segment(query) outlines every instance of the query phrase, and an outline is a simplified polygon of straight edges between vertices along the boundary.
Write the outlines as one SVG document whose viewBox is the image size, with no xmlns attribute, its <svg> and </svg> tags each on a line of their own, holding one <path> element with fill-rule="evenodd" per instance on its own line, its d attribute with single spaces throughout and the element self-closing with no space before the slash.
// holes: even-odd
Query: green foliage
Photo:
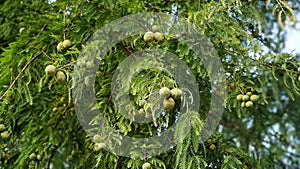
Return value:
<svg viewBox="0 0 300 169">
<path fill-rule="evenodd" d="M 290 5 L 285 1 L 239 1 L 222 0 L 218 1 L 139 1 L 135 0 L 111 1 L 91 0 L 71 1 L 0 1 L 0 123 L 5 125 L 5 131 L 9 133 L 9 139 L 0 139 L 0 168 L 51 168 L 127 168 L 138 169 L 147 161 L 155 168 L 182 168 L 186 169 L 203 168 L 273 168 L 283 166 L 295 168 L 299 165 L 300 142 L 299 131 L 299 106 L 300 84 L 299 79 L 300 57 L 287 53 L 280 53 L 284 45 L 284 36 L 273 39 L 269 37 L 274 26 L 284 28 L 289 17 L 293 21 L 295 17 L 294 11 L 300 11 L 300 5 Z M 126 38 L 114 46 L 101 60 L 95 77 L 86 80 L 91 84 L 95 78 L 95 89 L 97 105 L 111 126 L 122 134 L 133 137 L 143 138 L 155 135 L 171 126 L 182 113 L 177 109 L 181 102 L 176 100 L 175 110 L 168 111 L 154 122 L 138 124 L 124 117 L 122 110 L 117 108 L 111 98 L 113 91 L 111 89 L 112 81 L 116 80 L 129 85 L 128 91 L 117 92 L 116 98 L 121 98 L 129 94 L 130 102 L 120 99 L 119 106 L 127 107 L 126 112 L 131 112 L 130 117 L 136 117 L 136 110 L 143 109 L 153 115 L 153 109 L 163 108 L 162 102 L 156 102 L 150 98 L 159 95 L 157 91 L 162 87 L 181 88 L 172 74 L 163 68 L 159 69 L 141 70 L 130 80 L 121 76 L 114 79 L 113 74 L 119 71 L 118 67 L 130 54 L 147 49 L 162 49 L 173 53 L 188 65 L 196 80 L 200 93 L 199 112 L 190 112 L 193 118 L 192 124 L 187 117 L 182 119 L 193 128 L 185 138 L 179 140 L 179 144 L 168 151 L 157 156 L 147 157 L 142 153 L 139 158 L 119 157 L 105 150 L 95 151 L 92 139 L 82 128 L 77 118 L 72 98 L 72 80 L 73 67 L 79 63 L 78 57 L 85 44 L 97 29 L 123 16 L 140 12 L 161 12 L 187 18 L 188 21 L 194 23 L 211 41 L 217 51 L 226 72 L 227 96 L 223 104 L 225 111 L 219 126 L 210 138 L 216 147 L 215 151 L 209 148 L 211 143 L 200 141 L 204 124 L 209 112 L 211 97 L 209 73 L 193 51 L 182 42 L 177 41 L 176 35 L 166 35 L 163 42 L 152 41 L 146 43 L 143 39 L 143 33 Z M 250 91 L 260 97 L 253 108 L 241 108 L 240 102 L 236 100 L 236 96 Z M 59 83 L 55 76 L 47 76 L 44 71 L 46 66 L 51 64 L 66 74 L 67 82 Z M 72 40 L 72 47 L 57 52 L 57 44 L 66 39 Z M 135 70 L 144 67 L 161 67 L 161 62 L 148 62 L 127 69 Z M 179 126 L 175 135 L 179 138 L 186 134 L 186 126 Z M 33 153 L 40 155 L 41 159 L 32 160 L 28 157 Z M 85 88 L 88 82 L 83 82 L 80 87 Z M 148 23 L 147 30 L 151 30 L 152 24 Z M 279 35 L 285 30 L 279 30 Z M 119 30 L 115 27 L 112 32 Z M 146 103 L 140 104 L 144 99 Z M 185 88 L 181 90 L 188 92 Z"/>
</svg>

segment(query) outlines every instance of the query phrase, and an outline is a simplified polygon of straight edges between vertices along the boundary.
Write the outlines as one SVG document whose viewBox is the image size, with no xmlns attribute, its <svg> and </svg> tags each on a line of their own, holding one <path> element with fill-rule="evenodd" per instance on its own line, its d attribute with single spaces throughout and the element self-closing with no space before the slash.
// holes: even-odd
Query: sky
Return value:
<svg viewBox="0 0 300 169">
<path fill-rule="evenodd" d="M 286 35 L 286 46 L 284 52 L 291 53 L 292 51 L 292 54 L 296 54 L 300 55 L 300 12 L 297 16 L 297 22 L 294 28 L 288 27 L 286 29 L 287 34 Z"/>
</svg>

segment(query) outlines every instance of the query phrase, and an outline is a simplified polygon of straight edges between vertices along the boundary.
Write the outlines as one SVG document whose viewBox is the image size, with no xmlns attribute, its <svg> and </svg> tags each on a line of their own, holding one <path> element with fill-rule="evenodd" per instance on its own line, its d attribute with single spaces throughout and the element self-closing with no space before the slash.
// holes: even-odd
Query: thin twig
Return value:
<svg viewBox="0 0 300 169">
<path fill-rule="evenodd" d="M 10 85 L 9 87 L 0 98 L 0 101 L 4 99 L 5 95 L 6 96 L 10 89 L 12 89 L 15 84 L 20 77 L 23 72 L 24 72 L 31 62 L 32 62 L 37 58 L 42 55 L 46 51 L 47 47 L 46 48 L 37 54 L 28 61 L 24 66 L 21 71 Z M 48 22 L 46 22 L 41 29 L 41 30 L 37 35 L 36 37 L 39 37 L 41 33 L 45 30 L 48 24 Z M 30 42 L 24 47 L 26 47 L 32 42 Z M 53 44 L 52 42 L 51 44 Z"/>
<path fill-rule="evenodd" d="M 41 29 L 41 30 L 36 37 L 40 36 L 40 35 L 46 28 L 48 24 L 48 23 L 49 22 L 45 23 Z"/>
<path fill-rule="evenodd" d="M 66 40 L 66 36 L 65 29 L 67 27 L 69 26 L 66 26 L 66 21 L 67 7 L 69 6 L 70 2 L 71 1 L 68 1 L 63 12 L 63 20 L 65 28 L 64 28 L 63 33 L 63 39 Z"/>
<path fill-rule="evenodd" d="M 300 72 L 284 68 L 272 65 L 265 62 L 260 61 L 257 59 L 251 58 L 253 57 L 247 57 L 254 61 L 258 62 L 264 66 L 265 66 L 269 68 L 273 68 L 278 70 L 281 71 L 289 72 L 295 74 L 300 75 Z M 225 48 L 226 51 L 240 55 L 242 55 L 242 54 L 236 51 L 235 51 Z"/>
<path fill-rule="evenodd" d="M 20 72 L 16 77 L 12 83 L 11 83 L 9 87 L 0 98 L 0 100 L 4 100 L 2 99 L 6 96 L 10 89 L 12 89 L 15 84 L 20 77 L 23 72 L 24 72 L 31 62 L 32 62 L 37 58 L 43 54 L 46 49 L 46 47 L 44 50 L 37 54 L 28 61 L 27 62 L 24 66 Z"/>
<path fill-rule="evenodd" d="M 66 25 L 66 11 L 67 5 L 64 11 L 63 18 L 64 25 Z M 63 39 L 66 40 L 65 29 L 63 31 Z"/>
</svg>

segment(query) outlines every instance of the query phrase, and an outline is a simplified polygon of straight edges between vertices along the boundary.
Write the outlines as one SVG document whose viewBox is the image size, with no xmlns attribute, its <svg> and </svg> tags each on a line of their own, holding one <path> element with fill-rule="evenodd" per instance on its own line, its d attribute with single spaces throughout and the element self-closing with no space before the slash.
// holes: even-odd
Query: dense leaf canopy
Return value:
<svg viewBox="0 0 300 169">
<path fill-rule="evenodd" d="M 158 1 L 123 0 L 119 1 L 87 0 L 16 1 L 2 0 L 0 4 L 0 143 L 0 168 L 109 168 L 123 169 L 127 168 L 138 169 L 147 161 L 154 168 L 179 168 L 183 169 L 208 168 L 298 168 L 300 164 L 300 115 L 299 111 L 300 97 L 300 56 L 282 52 L 285 47 L 285 29 L 296 25 L 298 21 L 296 17 L 300 10 L 299 1 L 272 0 L 200 0 L 176 1 L 172 0 Z M 203 128 L 206 118 L 215 112 L 209 111 L 212 94 L 222 91 L 213 91 L 209 75 L 210 71 L 196 55 L 192 49 L 178 39 L 186 33 L 172 34 L 167 32 L 174 27 L 171 23 L 163 25 L 158 21 L 140 18 L 146 31 L 121 39 L 99 60 L 79 59 L 82 51 L 88 48 L 87 43 L 94 33 L 105 25 L 122 17 L 143 12 L 156 12 L 168 14 L 194 24 L 203 36 L 207 37 L 215 49 L 226 73 L 226 79 L 219 82 L 226 85 L 226 97 L 222 106 L 224 110 L 220 123 L 214 133 L 205 140 L 198 139 L 204 135 Z M 192 112 L 194 123 L 188 124 L 187 118 L 182 121 L 191 126 L 191 131 L 187 134 L 184 125 L 178 126 L 175 135 L 185 137 L 167 151 L 155 156 L 147 156 L 147 151 L 142 154 L 135 154 L 133 158 L 119 156 L 104 149 L 109 143 L 102 135 L 98 139 L 84 130 L 80 122 L 76 98 L 89 96 L 89 90 L 73 97 L 75 77 L 77 68 L 89 69 L 98 64 L 95 76 L 85 77 L 78 88 L 83 90 L 93 85 L 97 107 L 112 128 L 125 136 L 144 138 L 159 134 L 173 124 L 177 123 L 177 119 L 181 114 L 179 107 L 187 101 L 172 94 L 168 101 L 160 99 L 161 105 L 154 98 L 161 98 L 158 91 L 161 87 L 178 88 L 186 94 L 196 89 L 201 99 L 194 105 L 197 111 Z M 190 88 L 184 88 L 172 74 L 164 69 L 159 61 L 147 60 L 148 65 L 136 64 L 137 67 L 119 67 L 129 55 L 148 49 L 161 49 L 172 53 L 187 65 L 195 81 L 187 80 Z M 126 118 L 124 114 L 132 118 L 146 117 L 165 107 L 166 109 L 156 121 L 147 123 L 138 123 Z M 148 31 L 161 31 L 164 39 L 149 40 L 143 36 Z M 129 80 L 126 76 L 113 76 L 122 70 L 131 71 L 146 67 Z M 118 27 L 108 29 L 112 34 L 117 35 L 123 24 Z M 121 90 L 123 84 L 129 83 L 128 90 Z M 114 90 L 111 86 L 115 80 L 119 82 Z M 111 98 L 119 100 L 117 105 Z M 192 98 L 197 99 L 195 95 L 186 98 Z M 159 55 L 156 60 L 162 60 Z M 90 121 L 97 121 L 96 117 Z M 186 77 L 182 76 L 184 82 Z"/>
</svg>

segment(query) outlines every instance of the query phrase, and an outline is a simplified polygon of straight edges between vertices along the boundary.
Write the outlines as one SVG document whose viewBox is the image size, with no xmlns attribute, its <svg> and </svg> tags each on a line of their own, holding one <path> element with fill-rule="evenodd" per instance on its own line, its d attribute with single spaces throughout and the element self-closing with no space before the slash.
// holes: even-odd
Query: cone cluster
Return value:
<svg viewBox="0 0 300 169">
<path fill-rule="evenodd" d="M 150 163 L 146 162 L 142 165 L 142 169 L 151 169 L 152 168 Z"/>
<path fill-rule="evenodd" d="M 254 105 L 255 104 L 258 102 L 259 98 L 259 96 L 255 94 L 252 94 L 252 92 L 248 92 L 244 95 L 245 94 L 241 94 L 237 95 L 236 100 L 237 98 L 237 101 L 241 102 L 241 107 L 244 108 L 252 108 Z"/>
<path fill-rule="evenodd" d="M 154 25 L 151 30 L 152 31 L 148 31 L 144 34 L 143 38 L 145 42 L 150 42 L 154 40 L 158 42 L 162 42 L 164 39 L 164 35 L 161 33 L 157 31 L 159 31 L 158 26 Z"/>
<path fill-rule="evenodd" d="M 53 65 L 48 65 L 47 67 L 46 65 L 45 72 L 48 76 L 53 76 L 55 75 L 57 81 L 60 82 L 65 82 L 66 80 L 66 76 L 64 72 L 60 70 L 57 71 L 56 67 Z"/>
<path fill-rule="evenodd" d="M 68 48 L 72 46 L 72 42 L 70 40 L 66 39 L 62 42 L 59 42 L 57 45 L 57 50 L 60 52 L 64 51 L 63 50 Z"/>
<path fill-rule="evenodd" d="M 213 140 L 212 139 L 208 139 L 206 142 L 209 149 L 212 150 L 216 150 L 217 147 L 216 146 Z"/>
<path fill-rule="evenodd" d="M 170 110 L 174 109 L 175 103 L 175 101 L 180 100 L 182 95 L 182 90 L 181 90 L 178 88 L 173 88 L 171 91 L 170 89 L 166 87 L 162 87 L 159 91 L 160 96 L 164 98 L 164 102 L 163 103 L 164 107 L 166 110 Z"/>
<path fill-rule="evenodd" d="M 1 134 L 0 135 L 1 135 L 1 139 L 6 140 L 8 140 L 10 136 L 10 133 L 6 130 L 6 126 L 4 124 L 0 124 L 0 130 Z"/>
</svg>

